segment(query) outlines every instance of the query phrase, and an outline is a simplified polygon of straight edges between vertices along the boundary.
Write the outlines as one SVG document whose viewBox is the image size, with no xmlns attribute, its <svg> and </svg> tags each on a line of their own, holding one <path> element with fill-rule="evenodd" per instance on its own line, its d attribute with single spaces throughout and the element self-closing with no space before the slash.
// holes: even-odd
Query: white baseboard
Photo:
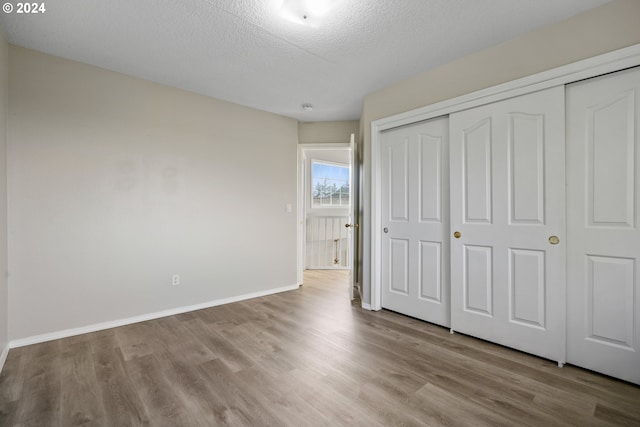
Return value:
<svg viewBox="0 0 640 427">
<path fill-rule="evenodd" d="M 133 317 L 106 322 L 44 334 L 29 337 L 10 341 L 0 360 L 3 364 L 9 349 L 30 345 L 83 334 L 117 327 L 179 314 L 245 300 L 274 294 L 298 289 L 300 285 L 296 284 L 288 286 L 221 299 L 193 305 L 180 307 L 142 315 Z"/>
<path fill-rule="evenodd" d="M 2 372 L 2 370 L 6 361 L 9 351 L 10 347 L 10 343 L 7 343 L 4 349 L 0 355 L 0 372 Z"/>
<path fill-rule="evenodd" d="M 372 311 L 372 307 L 369 303 L 361 302 L 361 307 L 366 310 L 371 311 Z"/>
</svg>

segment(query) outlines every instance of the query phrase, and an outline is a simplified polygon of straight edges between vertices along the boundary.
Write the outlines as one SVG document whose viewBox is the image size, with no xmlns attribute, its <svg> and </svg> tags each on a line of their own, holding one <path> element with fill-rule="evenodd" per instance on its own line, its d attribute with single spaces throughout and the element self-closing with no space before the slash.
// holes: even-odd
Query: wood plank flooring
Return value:
<svg viewBox="0 0 640 427">
<path fill-rule="evenodd" d="M 11 350 L 0 378 L 0 426 L 128 426 L 141 425 L 164 426 L 389 426 L 393 425 L 470 426 L 589 426 L 640 425 L 640 387 L 570 366 L 559 369 L 555 363 L 459 334 L 450 335 L 448 330 L 387 311 L 367 312 L 348 302 L 346 271 L 307 271 L 302 289 L 232 304 Z"/>
</svg>

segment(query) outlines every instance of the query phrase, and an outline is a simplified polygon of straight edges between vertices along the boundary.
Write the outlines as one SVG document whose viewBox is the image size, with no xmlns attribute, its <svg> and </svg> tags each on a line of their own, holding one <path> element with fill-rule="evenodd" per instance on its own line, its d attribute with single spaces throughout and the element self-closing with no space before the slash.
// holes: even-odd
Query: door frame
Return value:
<svg viewBox="0 0 640 427">
<path fill-rule="evenodd" d="M 306 250 L 306 216 L 307 212 L 306 205 L 307 186 L 306 174 L 306 161 L 307 157 L 306 152 L 312 150 L 337 151 L 335 150 L 346 151 L 351 151 L 351 143 L 325 143 L 303 144 L 298 144 L 298 192 L 297 215 L 298 222 L 297 229 L 297 281 L 299 285 L 303 283 L 303 276 L 305 268 Z M 353 182 L 353 175 L 356 171 L 350 170 L 351 180 Z M 353 270 L 354 266 L 352 264 L 349 268 Z M 351 191 L 352 195 L 354 190 L 352 187 Z"/>
<path fill-rule="evenodd" d="M 371 244 L 370 271 L 370 304 L 362 303 L 364 308 L 378 311 L 382 308 L 381 293 L 382 232 L 381 217 L 382 212 L 381 199 L 381 170 L 380 157 L 381 135 L 383 131 L 401 126 L 442 116 L 455 112 L 525 94 L 586 79 L 640 65 L 640 43 L 632 46 L 610 52 L 488 88 L 388 117 L 379 119 L 371 122 L 371 202 L 370 227 L 369 231 Z"/>
</svg>

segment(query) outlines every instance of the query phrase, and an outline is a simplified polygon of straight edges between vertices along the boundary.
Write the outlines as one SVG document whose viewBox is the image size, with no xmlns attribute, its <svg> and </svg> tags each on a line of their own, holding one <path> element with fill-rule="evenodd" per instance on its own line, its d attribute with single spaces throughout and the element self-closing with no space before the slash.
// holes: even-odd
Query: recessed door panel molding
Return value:
<svg viewBox="0 0 640 427">
<path fill-rule="evenodd" d="M 441 303 L 442 299 L 442 242 L 435 242 L 419 241 L 419 257 L 420 263 L 418 272 L 420 288 L 419 298 L 428 300 L 437 303 Z"/>
<path fill-rule="evenodd" d="M 567 133 L 567 215 L 574 220 L 568 222 L 567 271 L 567 358 L 570 363 L 635 383 L 640 384 L 640 284 L 638 268 L 640 256 L 639 204 L 638 197 L 640 178 L 637 167 L 640 163 L 640 108 L 640 67 L 569 84 L 566 89 Z"/>
<path fill-rule="evenodd" d="M 544 168 L 544 131 L 545 123 L 543 114 L 533 114 L 510 113 L 508 119 L 509 181 L 509 212 L 511 224 L 543 224 L 545 207 Z"/>
<path fill-rule="evenodd" d="M 587 108 L 586 138 L 588 146 L 587 168 L 588 184 L 588 210 L 590 226 L 627 227 L 635 227 L 636 188 L 635 183 L 636 169 L 635 160 L 635 134 L 634 119 L 636 107 L 635 102 L 636 95 L 635 90 L 629 90 L 622 93 L 614 94 L 603 102 Z"/>
<path fill-rule="evenodd" d="M 419 217 L 421 222 L 429 222 L 442 223 L 442 156 L 443 136 L 437 136 L 425 134 L 419 134 L 419 148 L 420 169 L 419 167 L 420 180 L 419 201 L 420 213 Z"/>
<path fill-rule="evenodd" d="M 492 268 L 493 264 L 492 247 L 465 245 L 464 250 L 464 309 L 466 311 L 487 316 L 492 316 L 493 284 L 493 275 Z"/>
<path fill-rule="evenodd" d="M 449 247 L 449 171 L 448 118 L 444 117 L 384 131 L 380 143 L 381 187 L 381 297 L 382 307 L 444 326 L 450 326 Z M 395 184 L 387 184 L 393 179 Z"/>
<path fill-rule="evenodd" d="M 388 184 L 390 187 L 391 202 L 388 207 L 390 212 L 389 217 L 390 222 L 409 222 L 409 179 L 408 175 L 409 171 L 408 165 L 409 159 L 409 141 L 407 137 L 389 146 L 389 153 L 388 157 L 389 167 L 389 179 Z"/>
<path fill-rule="evenodd" d="M 564 363 L 566 359 L 565 332 L 566 328 L 565 231 L 565 134 L 564 87 L 556 87 L 454 113 L 450 115 L 451 266 L 452 329 Z"/>
<path fill-rule="evenodd" d="M 531 250 L 509 249 L 510 257 L 509 274 L 510 310 L 510 320 L 526 326 L 544 329 L 546 308 L 545 297 L 546 293 L 545 268 L 545 251 Z"/>
<path fill-rule="evenodd" d="M 390 291 L 400 293 L 406 295 L 409 293 L 409 276 L 408 272 L 409 264 L 409 241 L 402 239 L 390 239 L 390 279 L 389 283 L 390 287 Z"/>
<path fill-rule="evenodd" d="M 634 351 L 634 313 L 636 309 L 634 305 L 634 279 L 636 268 L 634 259 L 587 255 L 587 283 L 587 337 L 592 340 L 600 341 L 602 344 L 619 346 Z"/>
<path fill-rule="evenodd" d="M 482 120 L 463 130 L 463 157 L 462 161 L 464 174 L 464 187 L 463 194 L 465 218 L 465 223 L 492 223 L 492 195 L 491 142 L 491 117 Z"/>
</svg>

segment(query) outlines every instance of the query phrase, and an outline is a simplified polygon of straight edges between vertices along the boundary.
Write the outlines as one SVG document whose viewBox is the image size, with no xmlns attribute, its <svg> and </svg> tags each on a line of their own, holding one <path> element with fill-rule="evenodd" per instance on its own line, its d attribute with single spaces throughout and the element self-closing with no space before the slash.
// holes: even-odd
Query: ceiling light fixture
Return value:
<svg viewBox="0 0 640 427">
<path fill-rule="evenodd" d="M 303 111 L 307 111 L 305 112 L 311 111 L 313 110 L 313 106 L 312 104 L 304 103 L 306 104 L 302 104 L 302 107 Z"/>
<path fill-rule="evenodd" d="M 323 18 L 334 6 L 335 0 L 283 0 L 279 10 L 280 15 L 285 19 L 291 22 L 316 28 L 320 25 Z"/>
</svg>

